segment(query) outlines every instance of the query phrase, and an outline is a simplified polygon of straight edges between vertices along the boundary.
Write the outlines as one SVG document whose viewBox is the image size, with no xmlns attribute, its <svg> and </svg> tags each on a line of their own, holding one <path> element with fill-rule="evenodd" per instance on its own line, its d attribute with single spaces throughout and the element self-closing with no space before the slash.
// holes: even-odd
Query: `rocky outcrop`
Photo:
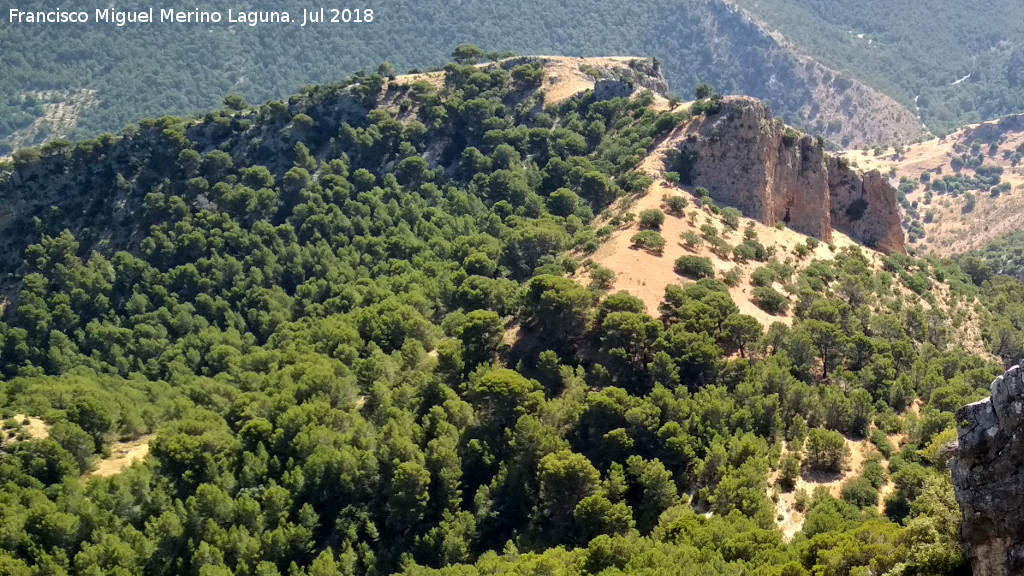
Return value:
<svg viewBox="0 0 1024 576">
<path fill-rule="evenodd" d="M 831 202 L 830 217 L 834 227 L 868 246 L 885 253 L 905 253 L 905 239 L 895 188 L 876 170 L 861 174 L 849 168 L 841 159 L 829 156 L 827 162 Z"/>
<path fill-rule="evenodd" d="M 794 230 L 829 242 L 833 229 L 837 229 L 873 248 L 886 252 L 905 252 L 904 239 L 895 190 L 878 172 L 858 174 L 841 161 L 824 153 L 822 142 L 803 134 L 775 119 L 762 102 L 747 98 L 728 98 L 722 102 L 720 110 L 699 118 L 690 125 L 687 135 L 669 169 L 678 170 L 686 183 L 706 188 L 715 201 L 739 208 L 747 216 L 768 225 L 783 222 Z"/>
<path fill-rule="evenodd" d="M 964 407 L 957 413 L 958 433 L 958 451 L 950 465 L 956 497 L 962 513 L 961 538 L 965 553 L 971 562 L 975 576 L 1003 576 L 1024 574 L 1024 465 L 1024 427 L 1024 371 L 1015 366 L 991 383 L 991 397 Z"/>
</svg>

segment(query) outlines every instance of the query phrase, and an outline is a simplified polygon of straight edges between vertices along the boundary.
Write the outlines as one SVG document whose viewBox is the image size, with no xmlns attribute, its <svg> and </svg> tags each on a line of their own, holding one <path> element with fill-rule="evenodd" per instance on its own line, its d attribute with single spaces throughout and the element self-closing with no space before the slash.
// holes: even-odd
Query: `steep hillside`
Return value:
<svg viewBox="0 0 1024 576">
<path fill-rule="evenodd" d="M 992 240 L 1019 229 L 1024 223 L 1024 169 L 1020 162 L 1024 149 L 1024 116 L 1017 115 L 990 122 L 965 127 L 944 138 L 891 148 L 843 152 L 850 164 L 861 169 L 875 169 L 889 176 L 890 181 L 900 188 L 910 246 L 922 252 L 947 256 L 979 248 Z"/>
<path fill-rule="evenodd" d="M 650 188 L 641 195 L 624 197 L 598 224 L 608 229 L 608 238 L 589 258 L 598 268 L 612 271 L 615 275 L 608 290 L 628 292 L 643 301 L 648 313 L 657 314 L 667 286 L 685 284 L 693 280 L 673 269 L 679 257 L 707 258 L 713 269 L 713 277 L 726 281 L 731 296 L 742 312 L 755 318 L 765 327 L 774 322 L 791 323 L 800 300 L 796 278 L 811 265 L 834 261 L 839 255 L 860 254 L 875 273 L 886 269 L 885 253 L 864 247 L 862 242 L 829 227 L 827 200 L 815 223 L 818 232 L 827 233 L 825 242 L 795 230 L 771 216 L 768 223 L 752 218 L 751 205 L 763 205 L 764 192 L 756 186 L 740 186 L 746 195 L 736 194 L 737 204 L 723 199 L 715 200 L 695 193 L 699 180 L 689 185 L 672 182 L 664 178 L 679 145 L 697 133 L 702 120 L 698 117 L 673 130 L 639 165 L 639 170 L 654 178 Z M 970 303 L 957 303 L 947 287 L 936 286 L 931 289 L 936 299 L 930 301 L 913 292 L 922 290 L 909 281 L 897 283 L 896 298 L 946 315 L 963 306 L 957 313 L 966 315 L 955 331 L 957 340 L 966 349 L 978 354 L 987 354 L 982 338 L 981 317 L 970 309 Z M 641 216 L 651 209 L 665 215 L 657 231 L 665 244 L 659 249 L 648 249 L 636 236 L 645 229 Z M 786 301 L 781 307 L 767 303 L 758 287 L 769 287 Z M 736 164 L 719 172 L 732 175 L 760 165 L 755 161 L 748 165 Z M 593 268 L 579 271 L 581 281 L 593 275 Z M 722 131 L 723 142 L 737 135 Z M 898 220 L 894 225 L 902 240 Z"/>
<path fill-rule="evenodd" d="M 770 28 L 781 31 L 796 50 L 884 92 L 917 113 L 925 124 L 937 134 L 949 133 L 964 125 L 1024 111 L 1024 73 L 1024 5 L 1014 0 L 994 0 L 979 11 L 975 5 L 937 0 L 893 3 L 886 0 L 851 0 L 840 4 L 829 0 L 730 0 Z"/>
<path fill-rule="evenodd" d="M 219 105 L 225 93 L 236 92 L 253 102 L 282 97 L 305 84 L 327 82 L 358 69 L 376 69 L 381 62 L 388 61 L 399 71 L 443 65 L 454 45 L 470 41 L 488 50 L 592 56 L 639 54 L 658 56 L 668 80 L 683 96 L 700 82 L 710 82 L 724 93 L 747 94 L 764 99 L 787 120 L 835 141 L 853 145 L 902 142 L 924 135 L 919 123 L 904 106 L 845 75 L 800 56 L 719 0 L 646 0 L 630 3 L 607 0 L 573 0 L 530 7 L 528 3 L 492 0 L 458 3 L 435 0 L 402 0 L 375 7 L 373 22 L 300 27 L 296 25 L 178 24 L 128 25 L 120 29 L 113 24 L 10 24 L 0 38 L 0 127 L 0 141 L 21 145 L 29 138 L 38 144 L 50 134 L 29 128 L 48 112 L 31 94 L 39 91 L 94 92 L 96 105 L 81 109 L 76 125 L 66 132 L 73 138 L 91 137 L 145 117 L 198 113 Z M 288 0 L 273 7 L 297 15 L 307 5 Z M 46 8 L 48 1 L 32 0 L 17 6 L 26 11 Z M 75 7 L 90 12 L 107 4 L 91 0 Z M 193 10 L 194 5 L 168 1 L 160 7 Z M 129 1 L 118 7 L 131 10 L 143 4 Z"/>
</svg>

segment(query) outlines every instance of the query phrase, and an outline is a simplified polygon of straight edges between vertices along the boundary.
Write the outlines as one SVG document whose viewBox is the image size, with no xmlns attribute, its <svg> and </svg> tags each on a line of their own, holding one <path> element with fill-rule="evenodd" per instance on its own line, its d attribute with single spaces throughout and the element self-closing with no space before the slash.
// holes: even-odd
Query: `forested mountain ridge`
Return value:
<svg viewBox="0 0 1024 576">
<path fill-rule="evenodd" d="M 375 10 L 375 21 L 361 24 L 273 27 L 161 24 L 116 27 L 111 24 L 59 25 L 7 25 L 0 33 L 0 51 L 7 56 L 0 63 L 0 141 L 19 147 L 58 138 L 91 138 L 141 118 L 198 113 L 217 106 L 225 93 L 236 92 L 253 102 L 283 97 L 305 84 L 327 82 L 360 69 L 373 69 L 388 60 L 400 71 L 443 65 L 452 46 L 467 41 L 491 50 L 587 56 L 638 54 L 658 56 L 670 84 L 681 90 L 708 81 L 724 93 L 745 94 L 764 99 L 787 121 L 838 143 L 857 145 L 910 141 L 927 134 L 913 114 L 892 99 L 854 79 L 794 53 L 738 11 L 717 0 L 646 0 L 637 3 L 585 0 L 549 3 L 539 12 L 529 1 L 484 0 L 465 5 L 435 0 L 402 0 L 381 5 L 366 5 Z M 49 0 L 32 0 L 18 6 L 24 10 L 55 8 Z M 120 3 L 119 9 L 132 10 L 147 6 L 139 0 Z M 287 1 L 278 8 L 297 10 L 305 6 Z M 86 2 L 84 10 L 107 6 L 99 2 Z M 57 106 L 75 97 L 76 106 Z"/>
<path fill-rule="evenodd" d="M 63 208 L 41 210 L 24 232 L 5 236 L 6 251 L 23 252 L 23 262 L 7 259 L 8 282 L 19 290 L 0 323 L 0 404 L 5 416 L 0 454 L 0 571 L 13 574 L 377 575 L 382 574 L 771 574 L 775 575 L 956 574 L 965 564 L 957 542 L 958 512 L 939 448 L 955 434 L 954 409 L 983 395 L 1011 351 L 999 345 L 1021 332 L 1000 318 L 1024 311 L 1024 293 L 1013 279 L 972 279 L 952 262 L 804 241 L 771 248 L 740 213 L 681 183 L 664 208 L 631 212 L 628 201 L 648 198 L 654 179 L 679 180 L 669 169 L 647 174 L 641 163 L 668 133 L 693 117 L 709 120 L 732 112 L 706 85 L 686 107 L 634 86 L 655 64 L 645 60 L 577 64 L 583 91 L 561 95 L 544 62 L 527 58 L 474 67 L 470 48 L 440 74 L 401 80 L 368 73 L 251 108 L 236 99 L 200 118 L 145 120 L 117 135 L 23 151 L 1 171 L 5 199 L 48 192 Z M 671 263 L 679 282 L 668 285 L 656 312 L 628 292 L 607 293 L 614 276 L 588 261 L 608 238 L 636 224 L 636 250 L 656 250 L 668 241 L 709 245 L 722 261 L 762 263 L 747 277 L 724 272 L 696 252 Z M 114 476 L 82 479 L 113 445 L 154 433 L 149 458 Z M 761 310 L 789 320 L 767 326 L 740 310 L 729 290 L 746 281 Z M 788 540 L 776 527 L 776 501 L 787 499 L 805 515 L 801 530 Z M 668 240 L 658 231 L 694 212 L 701 232 Z M 989 352 L 963 351 L 956 330 L 975 326 Z M 49 437 L 32 435 L 13 414 L 43 417 Z M 800 490 L 822 477 L 836 481 L 835 490 Z M 855 456 L 846 452 L 852 438 L 865 450 Z"/>
</svg>

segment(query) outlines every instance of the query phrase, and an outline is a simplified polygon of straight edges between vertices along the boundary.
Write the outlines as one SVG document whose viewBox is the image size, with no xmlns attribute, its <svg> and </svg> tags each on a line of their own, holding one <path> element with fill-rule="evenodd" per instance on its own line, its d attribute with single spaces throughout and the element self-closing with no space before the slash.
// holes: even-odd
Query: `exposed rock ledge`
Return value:
<svg viewBox="0 0 1024 576">
<path fill-rule="evenodd" d="M 858 173 L 841 160 L 825 153 L 821 142 L 786 126 L 772 115 L 765 103 L 746 97 L 728 97 L 719 113 L 700 117 L 689 125 L 687 137 L 680 147 L 681 160 L 671 167 L 680 171 L 687 183 L 706 188 L 714 200 L 742 209 L 745 215 L 769 226 L 781 221 L 794 230 L 829 242 L 834 228 L 879 251 L 905 253 L 905 243 L 896 191 L 878 171 Z"/>
<path fill-rule="evenodd" d="M 1024 440 L 1021 436 L 1024 422 L 1024 371 L 1017 365 L 991 383 L 991 397 L 961 408 L 957 413 L 958 435 L 958 453 L 950 464 L 956 497 L 962 512 L 961 539 L 965 553 L 970 560 L 975 576 L 999 576 L 1024 574 Z"/>
</svg>

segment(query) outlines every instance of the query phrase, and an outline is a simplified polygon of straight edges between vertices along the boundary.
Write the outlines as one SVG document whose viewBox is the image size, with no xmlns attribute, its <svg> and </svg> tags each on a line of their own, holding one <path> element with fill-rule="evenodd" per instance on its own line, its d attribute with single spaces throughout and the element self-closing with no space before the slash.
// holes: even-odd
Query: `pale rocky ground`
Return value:
<svg viewBox="0 0 1024 576">
<path fill-rule="evenodd" d="M 149 454 L 150 442 L 154 439 L 154 434 L 143 436 L 129 442 L 117 442 L 111 446 L 110 457 L 98 461 L 93 469 L 84 476 L 88 478 L 95 477 L 107 477 L 115 475 L 136 462 L 144 459 Z"/>
<path fill-rule="evenodd" d="M 44 421 L 38 418 L 29 416 L 22 414 L 15 414 L 13 417 L 20 427 L 20 431 L 27 433 L 30 438 L 37 439 L 46 439 L 49 435 L 49 428 Z M 7 437 L 7 432 L 0 438 L 0 442 L 14 440 Z M 29 424 L 22 424 L 27 420 Z"/>
</svg>

